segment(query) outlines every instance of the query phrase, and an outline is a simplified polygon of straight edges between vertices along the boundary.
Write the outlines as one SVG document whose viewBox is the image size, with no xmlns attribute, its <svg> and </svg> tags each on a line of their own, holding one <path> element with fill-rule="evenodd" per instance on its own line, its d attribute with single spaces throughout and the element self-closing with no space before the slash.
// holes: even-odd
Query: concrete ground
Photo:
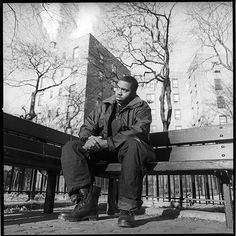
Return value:
<svg viewBox="0 0 236 236">
<path fill-rule="evenodd" d="M 149 206 L 146 203 L 146 206 L 142 207 L 135 217 L 135 227 L 131 228 L 121 228 L 117 226 L 118 215 L 110 216 L 106 214 L 106 203 L 99 203 L 100 212 L 98 221 L 67 222 L 57 219 L 59 212 L 68 212 L 72 210 L 74 206 L 56 207 L 53 214 L 44 214 L 42 209 L 37 209 L 23 212 L 7 213 L 4 214 L 4 220 L 3 229 L 4 235 L 16 235 L 51 234 L 55 235 L 66 234 L 117 234 L 206 234 L 210 233 L 215 234 L 233 234 L 233 229 L 226 228 L 224 212 L 207 211 L 203 209 L 186 209 L 182 210 L 168 207 L 164 208 Z"/>
</svg>

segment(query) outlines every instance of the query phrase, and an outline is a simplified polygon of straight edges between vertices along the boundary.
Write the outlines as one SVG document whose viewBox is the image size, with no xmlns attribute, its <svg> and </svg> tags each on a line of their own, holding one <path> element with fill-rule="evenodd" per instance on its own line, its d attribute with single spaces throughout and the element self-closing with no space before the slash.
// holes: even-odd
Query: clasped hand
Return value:
<svg viewBox="0 0 236 236">
<path fill-rule="evenodd" d="M 86 151 L 91 152 L 95 152 L 100 151 L 108 147 L 107 140 L 102 139 L 102 137 L 100 136 L 90 136 L 86 142 L 83 147 Z"/>
</svg>

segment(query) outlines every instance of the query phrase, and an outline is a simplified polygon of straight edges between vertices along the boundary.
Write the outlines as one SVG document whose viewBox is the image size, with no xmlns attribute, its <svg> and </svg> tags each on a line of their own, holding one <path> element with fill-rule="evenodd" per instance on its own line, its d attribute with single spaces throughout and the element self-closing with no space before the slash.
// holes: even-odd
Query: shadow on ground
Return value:
<svg viewBox="0 0 236 236">
<path fill-rule="evenodd" d="M 9 225 L 20 224 L 30 223 L 43 221 L 54 220 L 58 219 L 58 216 L 60 212 L 70 212 L 73 208 L 71 209 L 62 209 L 62 210 L 58 212 L 59 211 L 49 214 L 45 214 L 42 209 L 39 210 L 29 211 L 17 213 L 4 214 L 4 224 L 5 226 Z M 135 226 L 137 227 L 145 224 L 152 221 L 160 221 L 175 218 L 177 218 L 179 214 L 180 210 L 177 209 L 173 211 L 173 209 L 167 209 L 163 211 L 162 216 L 157 216 L 144 219 L 137 219 L 135 222 Z M 103 220 L 117 218 L 118 216 L 118 212 L 117 212 L 113 215 L 106 215 L 107 207 L 107 203 L 100 203 L 99 206 L 99 214 L 104 214 L 99 216 L 99 220 Z M 140 207 L 142 208 L 137 211 L 136 210 L 136 215 L 140 215 L 145 214 L 145 208 L 147 207 Z"/>
<path fill-rule="evenodd" d="M 36 222 L 42 221 L 46 221 L 50 220 L 57 219 L 58 215 L 58 213 L 46 214 L 41 210 L 36 210 L 38 211 L 34 211 L 18 213 L 4 214 L 4 224 L 5 226 L 8 225 L 20 224 Z"/>
</svg>

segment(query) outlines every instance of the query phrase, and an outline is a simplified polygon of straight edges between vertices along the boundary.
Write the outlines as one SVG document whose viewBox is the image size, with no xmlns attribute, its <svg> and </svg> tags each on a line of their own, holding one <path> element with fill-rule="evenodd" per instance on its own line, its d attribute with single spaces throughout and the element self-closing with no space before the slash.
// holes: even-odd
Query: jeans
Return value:
<svg viewBox="0 0 236 236">
<path fill-rule="evenodd" d="M 75 193 L 80 189 L 93 183 L 95 174 L 94 164 L 101 160 L 105 161 L 106 163 L 117 162 L 121 162 L 121 172 L 119 180 L 119 189 L 118 208 L 121 210 L 131 210 L 133 211 L 140 208 L 142 204 L 142 199 L 141 201 L 143 179 L 145 168 L 145 164 L 150 161 L 155 161 L 156 159 L 154 151 L 151 146 L 136 138 L 129 138 L 123 145 L 114 151 L 109 151 L 105 150 L 100 152 L 92 153 L 86 152 L 82 147 L 85 143 L 81 141 L 70 141 L 65 144 L 62 149 L 61 163 L 63 172 L 69 195 Z"/>
</svg>

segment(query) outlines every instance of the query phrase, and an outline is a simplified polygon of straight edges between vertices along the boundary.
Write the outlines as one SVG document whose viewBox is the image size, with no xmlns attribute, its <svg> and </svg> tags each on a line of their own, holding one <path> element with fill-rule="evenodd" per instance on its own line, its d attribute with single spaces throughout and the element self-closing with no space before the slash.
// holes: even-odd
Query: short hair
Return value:
<svg viewBox="0 0 236 236">
<path fill-rule="evenodd" d="M 136 79 L 132 76 L 125 76 L 123 77 L 119 80 L 124 81 L 130 83 L 131 83 L 132 90 L 133 89 L 136 93 L 136 91 L 138 87 L 138 83 Z"/>
</svg>

